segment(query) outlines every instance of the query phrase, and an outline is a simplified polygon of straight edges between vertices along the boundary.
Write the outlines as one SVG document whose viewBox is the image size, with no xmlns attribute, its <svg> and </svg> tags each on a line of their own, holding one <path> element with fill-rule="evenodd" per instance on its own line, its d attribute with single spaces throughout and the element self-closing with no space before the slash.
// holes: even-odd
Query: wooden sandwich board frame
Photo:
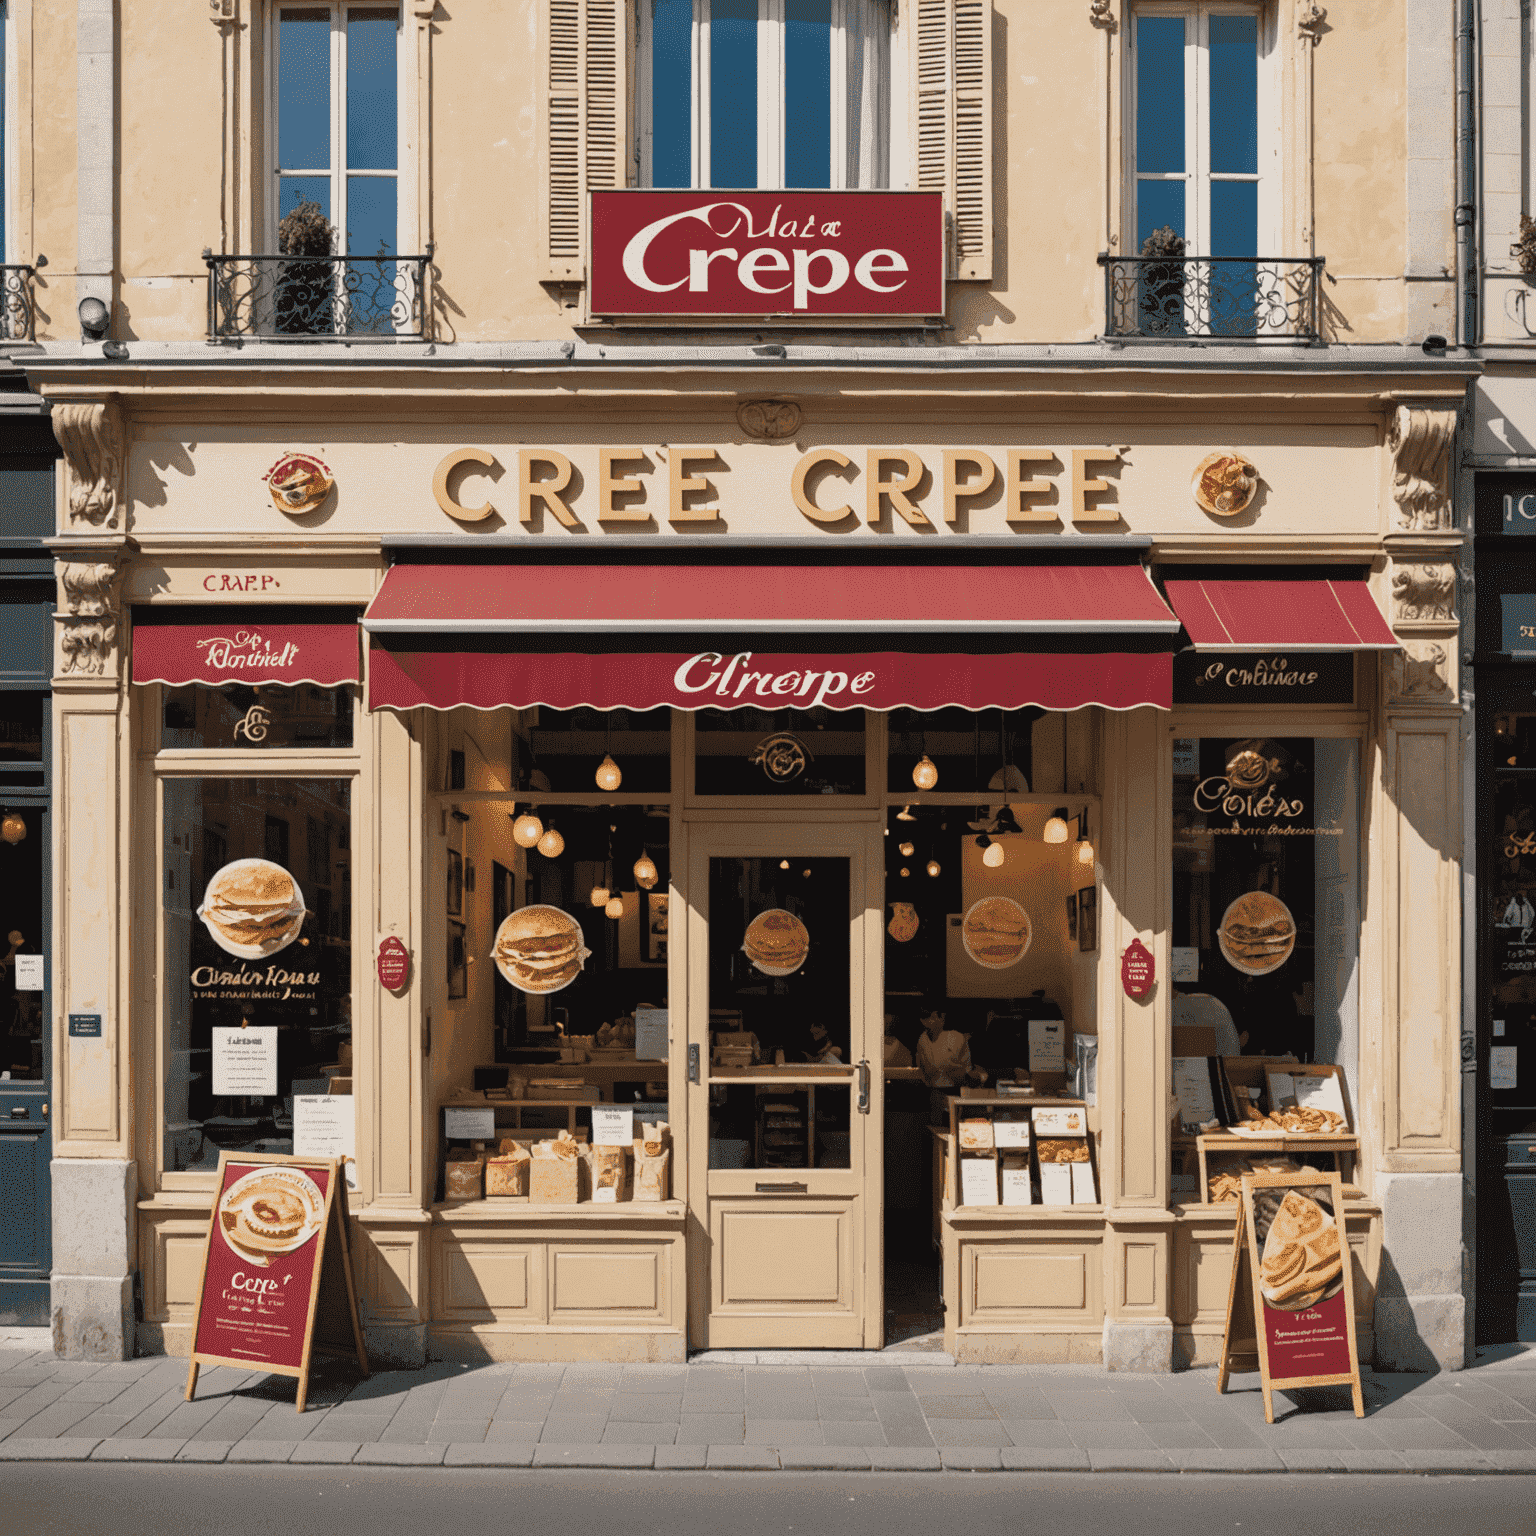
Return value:
<svg viewBox="0 0 1536 1536">
<path fill-rule="evenodd" d="M 297 1378 L 296 1412 L 305 1410 L 313 1354 L 355 1355 L 365 1378 L 369 1372 L 351 1263 L 344 1158 L 323 1158 L 221 1151 L 214 1200 L 201 1264 L 196 1306 L 193 1317 L 186 1400 L 193 1400 L 201 1365 L 220 1364 Z M 265 1361 L 257 1356 L 229 1356 L 197 1351 L 199 1329 L 207 1299 L 209 1261 L 216 1237 L 227 1164 L 245 1167 L 272 1166 L 328 1173 L 304 1323 L 301 1357 L 297 1365 Z M 323 1289 L 327 1292 L 329 1335 L 317 1341 L 315 1328 Z M 339 1272 L 334 1258 L 327 1273 L 326 1258 L 339 1248 Z M 350 1344 L 339 1336 L 350 1321 Z M 343 1299 L 347 1310 L 345 1321 L 337 1315 Z"/>
<path fill-rule="evenodd" d="M 1260 1370 L 1266 1423 L 1274 1423 L 1273 1392 L 1277 1389 L 1349 1384 L 1356 1418 L 1365 1416 L 1356 1333 L 1352 1257 L 1347 1238 L 1340 1176 L 1336 1173 L 1314 1174 L 1286 1172 L 1244 1175 L 1234 1231 L 1233 1260 L 1217 1390 L 1224 1394 L 1235 1363 L 1246 1367 L 1255 1355 Z M 1270 1310 L 1260 1287 L 1260 1259 L 1253 1205 L 1255 1191 L 1271 1189 L 1305 1191 L 1319 1189 L 1325 1191 L 1338 1230 L 1342 1271 L 1340 1292 L 1349 1360 L 1349 1371 L 1331 1374 L 1282 1375 L 1271 1357 L 1266 1311 Z M 1249 1279 L 1254 1336 L 1253 1349 L 1246 1348 L 1246 1339 L 1239 1340 L 1235 1325 L 1242 1307 L 1239 1298 L 1241 1277 L 1245 1269 Z"/>
</svg>

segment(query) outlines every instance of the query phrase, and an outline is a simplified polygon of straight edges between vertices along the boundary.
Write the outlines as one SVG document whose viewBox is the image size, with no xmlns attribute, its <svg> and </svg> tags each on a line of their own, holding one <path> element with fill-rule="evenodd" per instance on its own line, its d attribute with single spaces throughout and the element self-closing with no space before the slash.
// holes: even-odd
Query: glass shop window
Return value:
<svg viewBox="0 0 1536 1536">
<path fill-rule="evenodd" d="M 351 1078 L 352 913 L 349 783 L 337 779 L 199 778 L 163 780 L 163 824 L 164 1166 L 167 1171 L 214 1169 L 221 1149 L 292 1153 L 294 1094 L 325 1094 L 333 1077 Z"/>
<path fill-rule="evenodd" d="M 1208 1030 L 1218 1056 L 1290 1056 L 1304 1062 L 1339 1063 L 1352 1086 L 1358 1057 L 1359 868 L 1358 743 L 1349 739 L 1254 738 L 1181 738 L 1174 741 L 1172 975 L 1174 1025 Z"/>
<path fill-rule="evenodd" d="M 49 893 L 43 876 L 48 829 L 43 808 L 35 805 L 0 806 L 0 936 L 5 942 L 0 947 L 0 1079 L 40 1082 L 44 1075 L 44 992 L 19 974 L 18 959 L 44 956 L 44 913 Z"/>
<path fill-rule="evenodd" d="M 889 715 L 887 791 L 898 795 L 929 788 L 947 792 L 1010 790 L 1017 793 L 1030 793 L 1035 781 L 1036 722 L 1048 718 L 1052 721 L 1052 748 L 1042 739 L 1040 750 L 1050 758 L 1043 766 L 1041 793 L 1060 788 L 1066 774 L 1062 754 L 1066 738 L 1063 718 L 1033 707 L 1012 711 L 951 708 L 928 711 L 899 709 Z"/>
<path fill-rule="evenodd" d="M 26 690 L 2 690 L 0 694 L 0 763 L 40 763 L 43 755 L 44 715 L 44 694 L 38 691 Z"/>
<path fill-rule="evenodd" d="M 518 789 L 572 794 L 606 792 L 669 794 L 670 790 L 671 715 L 667 708 L 647 710 L 577 708 L 565 711 L 538 705 L 520 712 L 513 731 L 511 781 Z"/>
<path fill-rule="evenodd" d="M 1521 1057 L 1528 1063 L 1536 1046 L 1536 715 L 1500 711 L 1493 719 L 1493 775 L 1492 842 L 1481 886 L 1485 909 L 1487 995 L 1492 1021 L 1488 1082 L 1493 1107 L 1527 1114 L 1536 1097 L 1528 1070 L 1521 1076 Z"/>
<path fill-rule="evenodd" d="M 866 719 L 864 711 L 821 708 L 808 710 L 706 709 L 696 714 L 695 788 L 698 795 L 769 797 L 861 795 L 866 792 Z"/>
<path fill-rule="evenodd" d="M 645 87 L 641 153 L 648 186 L 753 189 L 808 188 L 879 188 L 888 185 L 892 5 L 889 0 L 656 0 L 640 7 L 641 74 Z"/>
<path fill-rule="evenodd" d="M 346 685 L 336 687 L 233 684 L 215 688 L 200 684 L 164 688 L 162 695 L 161 749 L 349 749 L 353 744 L 356 689 Z"/>
</svg>

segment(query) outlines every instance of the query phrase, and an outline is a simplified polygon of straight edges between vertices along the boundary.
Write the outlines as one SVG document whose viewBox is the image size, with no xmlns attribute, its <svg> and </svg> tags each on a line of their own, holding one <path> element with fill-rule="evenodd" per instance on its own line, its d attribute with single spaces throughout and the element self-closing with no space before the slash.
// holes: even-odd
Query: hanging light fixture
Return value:
<svg viewBox="0 0 1536 1536">
<path fill-rule="evenodd" d="M 654 862 L 647 853 L 643 853 L 633 866 L 633 874 L 637 885 L 640 889 L 648 891 L 654 888 L 659 880 L 659 872 Z"/>
<path fill-rule="evenodd" d="M 1091 867 L 1095 864 L 1096 854 L 1087 829 L 1087 808 L 1078 816 L 1078 839 L 1075 846 L 1075 859 L 1078 864 Z"/>
<path fill-rule="evenodd" d="M 898 821 L 908 823 L 916 822 L 918 818 L 913 814 L 911 804 L 903 805 L 902 811 L 898 812 L 895 818 Z"/>
<path fill-rule="evenodd" d="M 910 878 L 910 868 L 906 866 L 901 866 L 899 873 L 901 878 Z"/>
<path fill-rule="evenodd" d="M 909 841 L 899 844 L 899 851 L 902 856 L 909 858 L 913 856 L 914 850 L 914 844 Z"/>
<path fill-rule="evenodd" d="M 780 859 L 779 868 L 786 871 L 790 868 L 790 862 L 786 859 Z"/>
<path fill-rule="evenodd" d="M 1010 805 L 1005 804 L 997 814 L 992 829 L 993 836 L 1012 834 L 1022 835 L 1022 829 Z"/>
<path fill-rule="evenodd" d="M 616 920 L 622 916 L 624 907 L 622 896 L 614 893 L 608 900 L 604 908 L 605 914 L 608 918 Z"/>
<path fill-rule="evenodd" d="M 565 840 L 552 824 L 538 839 L 536 845 L 540 854 L 547 858 L 553 859 L 559 857 L 565 850 Z"/>
<path fill-rule="evenodd" d="M 1005 861 L 1005 852 L 1002 844 L 998 842 L 990 842 L 983 853 L 982 862 L 987 868 L 996 868 L 1002 866 Z"/>
<path fill-rule="evenodd" d="M 543 834 L 544 829 L 539 817 L 530 811 L 517 816 L 513 822 L 512 833 L 515 843 L 524 848 L 532 848 L 538 844 Z"/>
<path fill-rule="evenodd" d="M 597 885 L 592 888 L 589 896 L 590 904 L 595 908 L 605 908 L 610 898 L 610 890 L 605 886 Z"/>
<path fill-rule="evenodd" d="M 1069 829 L 1067 821 L 1068 812 L 1066 807 L 1056 807 L 1044 826 L 1043 841 L 1049 844 L 1064 844 L 1069 838 Z"/>
<path fill-rule="evenodd" d="M 912 770 L 912 781 L 919 790 L 932 790 L 938 782 L 938 771 L 936 766 L 928 755 L 924 754 Z"/>
<path fill-rule="evenodd" d="M 596 785 L 602 790 L 609 792 L 618 790 L 622 781 L 622 772 L 610 754 L 605 756 L 595 772 Z"/>
<path fill-rule="evenodd" d="M 27 832 L 25 821 L 19 813 L 7 810 L 0 822 L 0 839 L 10 845 L 14 845 L 25 839 Z"/>
<path fill-rule="evenodd" d="M 936 878 L 941 874 L 941 867 L 938 861 L 930 859 L 927 864 L 926 871 L 929 877 Z"/>
</svg>

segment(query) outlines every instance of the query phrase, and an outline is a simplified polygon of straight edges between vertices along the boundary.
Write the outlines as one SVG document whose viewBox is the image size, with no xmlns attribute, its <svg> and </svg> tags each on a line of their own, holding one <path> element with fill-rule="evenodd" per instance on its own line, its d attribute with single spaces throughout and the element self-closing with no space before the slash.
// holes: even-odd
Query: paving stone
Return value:
<svg viewBox="0 0 1536 1536">
<path fill-rule="evenodd" d="M 1128 1423 L 1132 1420 L 1131 1409 L 1123 1399 L 1106 1392 L 1069 1392 L 1048 1388 L 1043 1394 L 1058 1418 L 1068 1422 L 1102 1422 L 1117 1421 Z"/>
<path fill-rule="evenodd" d="M 1129 1473 L 1170 1472 L 1178 1470 L 1173 1461 L 1162 1450 L 1129 1448 L 1091 1448 L 1086 1448 L 1091 1468 L 1095 1472 Z"/>
<path fill-rule="evenodd" d="M 1454 1430 L 1434 1419 L 1380 1421 L 1373 1415 L 1370 1421 L 1371 1427 L 1387 1448 L 1396 1451 L 1425 1451 L 1470 1450 L 1469 1442 Z"/>
<path fill-rule="evenodd" d="M 616 1399 L 615 1389 L 587 1388 L 572 1389 L 563 1385 L 548 1405 L 548 1411 L 559 1414 L 606 1412 Z M 499 1406 L 499 1402 L 491 1404 L 492 1410 Z M 648 1398 L 653 1394 L 645 1394 Z"/>
<path fill-rule="evenodd" d="M 943 1470 L 983 1471 L 1002 1470 L 1001 1448 L 954 1446 L 942 1446 L 940 1452 Z"/>
<path fill-rule="evenodd" d="M 222 1442 L 189 1440 L 182 1446 L 176 1457 L 178 1462 L 204 1463 L 221 1463 L 225 1461 L 232 1446 L 232 1442 Z"/>
<path fill-rule="evenodd" d="M 848 1423 L 857 1422 L 873 1422 L 877 1420 L 876 1409 L 869 1397 L 828 1397 L 820 1398 L 820 1417 L 823 1422 L 835 1421 Z"/>
<path fill-rule="evenodd" d="M 872 1469 L 876 1471 L 939 1471 L 942 1464 L 940 1454 L 936 1448 L 918 1447 L 876 1447 L 869 1448 Z"/>
<path fill-rule="evenodd" d="M 274 1440 L 260 1441 L 248 1440 L 232 1444 L 225 1460 L 231 1463 L 286 1463 L 298 1441 L 279 1442 Z"/>
<path fill-rule="evenodd" d="M 978 1394 L 974 1396 L 930 1396 L 920 1395 L 918 1399 L 923 1413 L 930 1422 L 940 1420 L 995 1420 L 999 1415 L 986 1397 Z"/>
<path fill-rule="evenodd" d="M 813 1419 L 754 1419 L 749 1416 L 745 1422 L 744 1443 L 748 1445 L 783 1446 L 825 1444 L 821 1423 Z"/>
<path fill-rule="evenodd" d="M 1052 1449 L 1073 1448 L 1075 1444 L 1068 1426 L 1057 1420 L 1004 1420 L 1000 1421 L 1004 1430 L 1014 1445 L 1038 1449 Z"/>
<path fill-rule="evenodd" d="M 1345 1471 L 1344 1452 L 1337 1449 L 1311 1448 L 1307 1447 L 1287 1448 L 1277 1448 L 1277 1453 L 1289 1471 L 1312 1473 L 1339 1473 Z"/>
<path fill-rule="evenodd" d="M 906 1374 L 914 1392 L 921 1398 L 927 1395 L 985 1397 L 984 1378 L 979 1375 L 972 1375 L 953 1370 L 942 1372 L 909 1369 Z"/>
<path fill-rule="evenodd" d="M 1079 1422 L 1066 1425 L 1073 1442 L 1085 1450 L 1123 1450 L 1152 1451 L 1159 1448 L 1141 1428 L 1133 1424 L 1116 1422 Z M 1206 1440 L 1201 1448 L 1209 1446 L 1210 1442 Z"/>
<path fill-rule="evenodd" d="M 785 1470 L 870 1470 L 872 1465 L 869 1449 L 856 1447 L 820 1446 L 788 1446 L 780 1450 L 780 1465 Z"/>
<path fill-rule="evenodd" d="M 109 1439 L 101 1441 L 90 1458 L 97 1461 L 173 1461 L 185 1443 L 167 1439 L 151 1440 Z"/>
<path fill-rule="evenodd" d="M 746 1414 L 748 1418 L 780 1420 L 801 1420 L 816 1421 L 820 1416 L 820 1407 L 814 1397 L 792 1399 L 755 1397 L 749 1393 L 746 1400 Z"/>
<path fill-rule="evenodd" d="M 623 1421 L 610 1420 L 604 1429 L 601 1444 L 623 1444 L 650 1445 L 675 1443 L 680 1426 L 670 1423 Z"/>
<path fill-rule="evenodd" d="M 658 1445 L 655 1449 L 653 1465 L 656 1471 L 669 1470 L 675 1471 L 704 1469 L 707 1463 L 708 1447 L 702 1444 Z"/>
<path fill-rule="evenodd" d="M 485 1436 L 485 1444 L 536 1444 L 545 1424 L 542 1420 L 528 1422 L 493 1420 Z"/>
<path fill-rule="evenodd" d="M 581 1416 L 563 1416 L 558 1419 L 552 1417 L 544 1421 L 541 1428 L 540 1442 L 565 1445 L 594 1444 L 600 1443 L 607 1420 L 604 1415 L 585 1415 Z"/>
<path fill-rule="evenodd" d="M 1182 1422 L 1154 1422 L 1137 1425 L 1153 1447 L 1166 1450 L 1177 1449 L 1215 1448 L 1215 1443 L 1207 1432 L 1199 1425 L 1187 1420 Z"/>
<path fill-rule="evenodd" d="M 968 1447 L 1000 1447 L 1010 1443 L 1010 1438 L 999 1420 L 931 1420 L 928 1426 L 934 1443 L 942 1449 Z"/>
<path fill-rule="evenodd" d="M 531 1467 L 536 1447 L 532 1443 L 522 1444 L 501 1443 L 497 1444 L 455 1444 L 445 1447 L 444 1466 Z"/>
<path fill-rule="evenodd" d="M 97 1411 L 98 1405 L 87 1402 L 69 1402 L 61 1399 L 43 1408 L 18 1424 L 12 1432 L 18 1437 L 33 1439 L 53 1438 L 64 1434 Z"/>
<path fill-rule="evenodd" d="M 650 1468 L 653 1464 L 655 1447 L 648 1445 L 603 1444 L 585 1445 L 565 1445 L 542 1443 L 535 1447 L 532 1466 L 564 1466 L 594 1468 Z"/>
<path fill-rule="evenodd" d="M 867 1387 L 873 1393 L 897 1393 L 910 1394 L 913 1389 L 902 1369 L 891 1367 L 864 1367 L 863 1374 Z"/>
<path fill-rule="evenodd" d="M 827 1446 L 862 1446 L 866 1447 L 885 1446 L 888 1442 L 880 1422 L 844 1422 L 823 1420 L 821 1425 Z"/>
<path fill-rule="evenodd" d="M 1482 1456 L 1469 1447 L 1462 1451 L 1446 1450 L 1426 1450 L 1406 1449 L 1399 1452 L 1406 1466 L 1411 1472 L 1441 1474 L 1464 1474 L 1485 1471 L 1491 1464 Z"/>
<path fill-rule="evenodd" d="M 65 1436 L 42 1440 L 22 1438 L 16 1438 L 0 1441 L 0 1461 L 22 1461 L 45 1460 L 80 1461 L 88 1459 L 100 1441 L 94 1439 Z"/>
<path fill-rule="evenodd" d="M 99 1438 L 140 1438 L 124 1432 L 132 1421 L 133 1416 L 98 1409 L 72 1427 L 75 1436 L 93 1436 Z"/>
<path fill-rule="evenodd" d="M 1142 1399 L 1138 1397 L 1124 1398 L 1128 1405 L 1133 1422 L 1144 1425 L 1156 1423 L 1193 1423 L 1189 1413 L 1177 1402 L 1169 1401 L 1166 1397 Z"/>
<path fill-rule="evenodd" d="M 707 1451 L 706 1466 L 711 1469 L 754 1470 L 779 1470 L 780 1463 L 777 1451 L 763 1446 L 710 1445 Z"/>
<path fill-rule="evenodd" d="M 648 1423 L 678 1423 L 682 1410 L 682 1398 L 650 1394 L 634 1395 L 616 1394 L 606 1409 L 608 1422 L 629 1421 Z M 552 1411 L 550 1418 L 562 1417 L 557 1412 Z"/>
<path fill-rule="evenodd" d="M 1004 1470 L 1019 1471 L 1090 1471 L 1091 1466 L 1088 1452 L 1074 1447 L 1057 1448 L 1045 1447 L 1015 1446 L 1002 1448 L 999 1452 L 1000 1465 Z"/>
<path fill-rule="evenodd" d="M 361 1441 L 321 1440 L 312 1438 L 296 1445 L 289 1459 L 290 1464 L 349 1464 L 363 1447 Z"/>
<path fill-rule="evenodd" d="M 1054 1419 L 1057 1415 L 1046 1396 L 1037 1389 L 1012 1381 L 987 1387 L 986 1397 L 999 1418 L 1006 1420 Z"/>
<path fill-rule="evenodd" d="M 1284 1464 L 1275 1452 L 1262 1447 L 1241 1450 L 1211 1449 L 1169 1450 L 1164 1453 L 1184 1472 L 1241 1473 L 1275 1472 L 1284 1470 Z"/>
<path fill-rule="evenodd" d="M 1495 1450 L 1486 1453 L 1486 1458 L 1495 1469 L 1504 1472 L 1536 1473 L 1536 1450 L 1513 1452 Z"/>
<path fill-rule="evenodd" d="M 94 1377 L 70 1387 L 60 1400 L 101 1404 L 106 1403 L 123 1394 L 132 1384 L 126 1380 L 110 1379 L 105 1380 L 99 1377 Z"/>
<path fill-rule="evenodd" d="M 440 1420 L 434 1424 L 425 1437 L 427 1444 L 470 1443 L 481 1443 L 485 1441 L 490 1420 L 468 1421 Z"/>
<path fill-rule="evenodd" d="M 742 1414 L 689 1414 L 685 1412 L 680 1418 L 676 1444 L 742 1444 L 745 1436 L 745 1420 Z"/>
<path fill-rule="evenodd" d="M 375 1419 L 362 1420 L 354 1417 L 338 1422 L 331 1415 L 307 1436 L 304 1443 L 376 1443 L 380 1441 L 387 1425 L 386 1421 Z"/>
<path fill-rule="evenodd" d="M 377 1443 L 361 1445 L 354 1458 L 354 1464 L 365 1465 L 415 1466 L 441 1465 L 446 1451 L 446 1444 L 418 1445 Z"/>
</svg>

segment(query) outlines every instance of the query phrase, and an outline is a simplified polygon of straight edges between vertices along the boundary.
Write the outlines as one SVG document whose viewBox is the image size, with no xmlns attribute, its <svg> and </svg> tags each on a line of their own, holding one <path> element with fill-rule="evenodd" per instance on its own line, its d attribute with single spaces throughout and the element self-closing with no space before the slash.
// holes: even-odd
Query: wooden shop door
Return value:
<svg viewBox="0 0 1536 1536">
<path fill-rule="evenodd" d="M 699 1346 L 717 1348 L 877 1348 L 882 1341 L 881 1121 L 881 828 L 869 823 L 697 825 L 691 829 L 686 896 L 690 1187 L 694 1203 L 690 1269 L 693 1335 Z"/>
</svg>

